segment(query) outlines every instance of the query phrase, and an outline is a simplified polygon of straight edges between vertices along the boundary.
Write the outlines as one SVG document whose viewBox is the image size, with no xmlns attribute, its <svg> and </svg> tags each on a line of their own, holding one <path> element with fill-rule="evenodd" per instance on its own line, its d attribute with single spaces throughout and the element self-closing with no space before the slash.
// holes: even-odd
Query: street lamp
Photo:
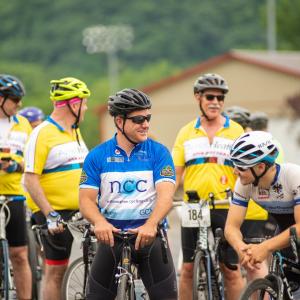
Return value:
<svg viewBox="0 0 300 300">
<path fill-rule="evenodd" d="M 83 44 L 86 48 L 87 52 L 91 54 L 104 52 L 107 54 L 108 62 L 108 69 L 110 85 L 110 92 L 111 94 L 115 93 L 118 89 L 118 63 L 117 50 L 124 50 L 132 48 L 132 43 L 134 36 L 133 30 L 131 26 L 125 25 L 113 25 L 111 26 L 98 25 L 90 27 L 83 30 Z"/>
</svg>

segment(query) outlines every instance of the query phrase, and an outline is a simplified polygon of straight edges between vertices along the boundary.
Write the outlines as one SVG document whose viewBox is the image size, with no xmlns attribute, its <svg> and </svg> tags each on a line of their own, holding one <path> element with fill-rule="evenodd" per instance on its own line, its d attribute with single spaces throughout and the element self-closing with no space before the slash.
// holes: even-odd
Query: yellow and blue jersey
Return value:
<svg viewBox="0 0 300 300">
<path fill-rule="evenodd" d="M 216 133 L 211 143 L 205 131 L 201 125 L 201 119 L 199 118 L 189 123 L 180 130 L 177 136 L 173 149 L 172 154 L 175 166 L 185 167 L 184 182 L 184 191 L 191 190 L 196 190 L 201 199 L 207 199 L 210 192 L 214 193 L 216 199 L 225 199 L 224 191 L 228 188 L 233 189 L 237 177 L 233 174 L 233 165 L 229 158 L 230 151 L 233 141 L 243 133 L 243 129 L 240 125 L 226 117 L 224 125 Z M 216 205 L 216 208 L 228 208 L 228 205 Z M 186 194 L 184 199 L 187 200 Z"/>
<path fill-rule="evenodd" d="M 19 115 L 16 115 L 11 118 L 10 122 L 7 118 L 1 120 L 1 126 L 5 126 L 6 130 L 1 130 L 0 135 L 0 159 L 2 158 L 9 157 L 14 160 L 18 163 L 23 163 L 24 159 L 24 151 L 26 143 L 32 130 L 30 125 L 26 118 Z M 19 172 L 7 173 L 0 169 L 0 194 L 13 195 L 24 195 L 24 191 L 21 184 L 21 180 L 22 174 Z"/>
<path fill-rule="evenodd" d="M 83 161 L 87 154 L 88 150 L 81 136 L 79 129 L 74 129 L 71 135 L 66 131 L 56 122 L 52 118 L 48 117 L 49 118 L 33 130 L 26 148 L 25 155 L 25 172 L 34 173 L 40 175 L 40 182 L 48 201 L 55 210 L 74 209 L 78 209 L 79 205 L 78 192 L 78 188 Z M 33 212 L 40 210 L 33 201 L 29 197 L 28 205 Z M 77 130 L 80 143 L 77 142 L 75 130 Z"/>
</svg>

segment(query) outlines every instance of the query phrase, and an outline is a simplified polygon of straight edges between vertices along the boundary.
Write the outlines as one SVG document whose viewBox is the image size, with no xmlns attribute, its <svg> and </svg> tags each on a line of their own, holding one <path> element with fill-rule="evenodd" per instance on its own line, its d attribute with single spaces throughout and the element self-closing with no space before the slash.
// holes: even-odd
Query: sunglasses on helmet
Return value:
<svg viewBox="0 0 300 300">
<path fill-rule="evenodd" d="M 218 95 L 208 94 L 204 94 L 204 97 L 209 101 L 213 101 L 216 97 L 218 101 L 224 101 L 225 97 L 225 95 Z"/>
<path fill-rule="evenodd" d="M 145 121 L 146 119 L 148 123 L 151 119 L 151 114 L 146 115 L 148 116 L 139 115 L 130 117 L 126 117 L 126 119 L 130 119 L 133 123 L 138 124 L 143 124 Z"/>
</svg>

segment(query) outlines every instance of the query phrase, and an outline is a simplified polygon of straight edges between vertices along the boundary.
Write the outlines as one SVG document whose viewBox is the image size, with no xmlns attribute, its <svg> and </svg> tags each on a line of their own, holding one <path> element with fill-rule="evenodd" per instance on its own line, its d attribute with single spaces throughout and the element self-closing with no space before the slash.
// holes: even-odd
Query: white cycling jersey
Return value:
<svg viewBox="0 0 300 300">
<path fill-rule="evenodd" d="M 254 184 L 242 185 L 239 179 L 236 181 L 232 203 L 239 206 L 247 207 L 250 198 L 267 210 L 270 214 L 293 214 L 294 210 L 294 206 L 300 204 L 300 166 L 289 163 L 278 165 L 276 163 L 276 175 L 269 189 L 265 189 L 253 186 Z"/>
</svg>

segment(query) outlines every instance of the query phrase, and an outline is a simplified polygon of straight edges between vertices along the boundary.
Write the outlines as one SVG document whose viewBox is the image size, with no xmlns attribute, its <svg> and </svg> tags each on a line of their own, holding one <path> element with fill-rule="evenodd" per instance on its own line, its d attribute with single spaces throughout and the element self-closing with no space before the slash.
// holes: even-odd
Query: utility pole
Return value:
<svg viewBox="0 0 300 300">
<path fill-rule="evenodd" d="M 118 57 L 117 52 L 120 50 L 126 50 L 131 48 L 134 35 L 132 27 L 127 25 L 113 25 L 111 26 L 98 25 L 90 27 L 83 30 L 83 44 L 89 54 L 99 53 L 103 52 L 107 54 L 108 67 L 108 71 L 110 86 L 110 93 L 112 94 L 116 92 L 119 88 L 118 77 L 119 72 L 118 67 Z"/>
<path fill-rule="evenodd" d="M 276 33 L 276 0 L 267 0 L 267 47 L 269 52 L 275 52 L 277 48 Z"/>
</svg>

